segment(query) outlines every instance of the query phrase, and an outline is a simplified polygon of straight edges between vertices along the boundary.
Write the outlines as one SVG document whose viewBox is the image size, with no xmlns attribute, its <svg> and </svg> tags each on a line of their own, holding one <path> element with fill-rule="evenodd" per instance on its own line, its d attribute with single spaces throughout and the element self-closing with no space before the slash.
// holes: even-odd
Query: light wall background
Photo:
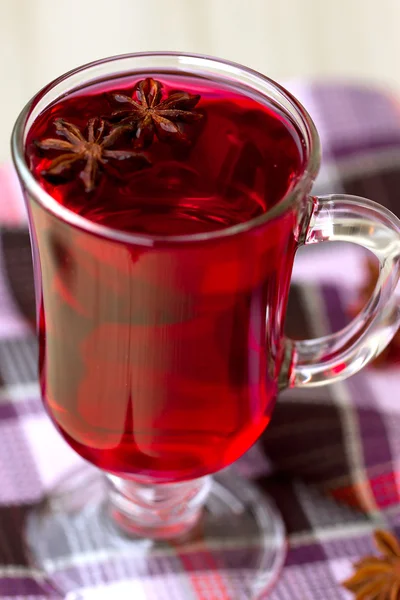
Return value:
<svg viewBox="0 0 400 600">
<path fill-rule="evenodd" d="M 114 54 L 136 51 L 170 49 L 212 54 L 238 61 L 257 69 L 282 82 L 290 78 L 340 78 L 365 80 L 400 91 L 400 0 L 0 0 L 0 162 L 9 156 L 9 138 L 13 122 L 25 102 L 43 85 L 63 72 L 88 61 Z"/>
</svg>

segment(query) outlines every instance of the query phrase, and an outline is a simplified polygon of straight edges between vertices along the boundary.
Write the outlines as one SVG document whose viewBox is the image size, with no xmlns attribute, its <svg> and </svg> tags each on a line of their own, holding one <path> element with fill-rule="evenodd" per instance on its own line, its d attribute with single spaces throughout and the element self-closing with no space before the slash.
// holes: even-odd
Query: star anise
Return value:
<svg viewBox="0 0 400 600">
<path fill-rule="evenodd" d="M 379 530 L 374 533 L 375 544 L 382 557 L 368 556 L 353 564 L 355 571 L 353 576 L 343 582 L 343 586 L 348 590 L 354 593 L 356 600 L 400 600 L 400 543 L 393 533 L 385 531 Z"/>
<path fill-rule="evenodd" d="M 379 274 L 379 265 L 377 261 L 368 256 L 365 260 L 366 277 L 363 285 L 359 293 L 359 296 L 356 303 L 350 309 L 350 313 L 352 317 L 356 316 L 366 304 L 374 291 Z M 400 361 L 400 329 L 399 329 L 389 344 L 372 363 L 376 366 L 383 366 L 389 363 Z"/>
<path fill-rule="evenodd" d="M 61 155 L 52 160 L 49 166 L 42 174 L 48 177 L 61 175 L 70 170 L 73 165 L 80 161 L 84 162 L 85 166 L 80 173 L 86 192 L 91 192 L 95 187 L 99 173 L 110 159 L 122 160 L 130 158 L 139 158 L 144 162 L 148 162 L 146 158 L 133 151 L 109 149 L 127 128 L 123 126 L 115 126 L 109 133 L 105 135 L 106 125 L 105 120 L 98 118 L 93 118 L 88 121 L 86 138 L 77 126 L 58 117 L 54 123 L 58 134 L 66 139 L 50 138 L 35 142 L 41 150 L 50 151 L 64 151 Z"/>
<path fill-rule="evenodd" d="M 162 141 L 190 142 L 184 130 L 184 124 L 200 120 L 204 116 L 200 112 L 193 110 L 200 100 L 200 95 L 192 95 L 183 91 L 173 91 L 166 99 L 162 100 L 162 84 L 158 81 L 149 77 L 137 83 L 134 88 L 132 97 L 118 93 L 113 94 L 114 99 L 120 103 L 126 103 L 130 105 L 126 110 L 114 112 L 112 118 L 121 124 L 132 128 L 135 132 L 135 146 L 141 148 L 148 147 L 153 141 L 155 135 Z"/>
</svg>

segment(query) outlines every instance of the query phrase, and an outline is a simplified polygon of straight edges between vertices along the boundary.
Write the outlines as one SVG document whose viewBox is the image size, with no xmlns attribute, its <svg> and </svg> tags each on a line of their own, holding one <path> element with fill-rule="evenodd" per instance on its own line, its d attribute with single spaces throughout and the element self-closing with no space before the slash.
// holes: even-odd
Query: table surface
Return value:
<svg viewBox="0 0 400 600">
<path fill-rule="evenodd" d="M 380 369 L 368 369 L 347 381 L 322 389 L 285 392 L 279 400 L 272 423 L 259 442 L 238 464 L 239 471 L 273 495 L 285 519 L 289 537 L 289 550 L 284 570 L 269 598 L 273 600 L 335 600 L 350 597 L 338 583 L 350 574 L 352 561 L 373 551 L 371 532 L 379 525 L 400 531 L 399 493 L 400 425 L 400 365 Z M 51 593 L 45 590 L 42 574 L 30 566 L 21 539 L 26 515 L 65 473 L 81 463 L 81 459 L 64 443 L 45 415 L 40 402 L 35 367 L 37 348 L 34 334 L 26 318 L 27 302 L 32 296 L 29 249 L 23 205 L 14 174 L 8 165 L 0 168 L 0 336 L 0 598 L 51 598 Z M 400 110 L 396 99 L 365 88 L 310 84 L 292 82 L 289 86 L 310 111 L 320 132 L 324 150 L 324 162 L 315 190 L 321 193 L 343 192 L 367 195 L 397 212 L 397 194 L 400 187 Z M 363 278 L 362 253 L 351 247 L 319 250 L 306 249 L 299 254 L 295 267 L 295 316 L 303 319 L 305 331 L 313 337 L 340 328 L 347 320 L 346 310 Z M 220 572 L 220 591 L 199 592 L 198 577 L 210 578 L 210 573 L 196 573 L 178 563 L 164 572 L 161 562 L 152 573 L 132 572 L 128 580 L 121 580 L 104 557 L 98 557 L 90 567 L 78 555 L 72 563 L 53 565 L 60 582 L 69 568 L 80 574 L 86 598 L 116 597 L 121 598 L 182 600 L 232 598 Z M 187 580 L 187 592 L 184 598 L 174 591 L 173 580 Z"/>
</svg>

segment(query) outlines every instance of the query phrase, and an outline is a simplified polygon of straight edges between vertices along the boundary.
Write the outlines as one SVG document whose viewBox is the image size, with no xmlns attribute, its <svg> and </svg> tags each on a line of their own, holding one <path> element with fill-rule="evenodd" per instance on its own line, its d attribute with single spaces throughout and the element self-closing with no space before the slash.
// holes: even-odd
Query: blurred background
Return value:
<svg viewBox="0 0 400 600">
<path fill-rule="evenodd" d="M 238 61 L 259 70 L 281 82 L 294 78 L 336 78 L 366 81 L 400 91 L 400 72 L 398 59 L 400 55 L 400 0 L 74 0 L 0 0 L 0 162 L 9 156 L 9 138 L 13 122 L 23 105 L 40 87 L 63 72 L 88 61 L 114 54 L 137 51 L 167 49 L 211 54 Z"/>
</svg>

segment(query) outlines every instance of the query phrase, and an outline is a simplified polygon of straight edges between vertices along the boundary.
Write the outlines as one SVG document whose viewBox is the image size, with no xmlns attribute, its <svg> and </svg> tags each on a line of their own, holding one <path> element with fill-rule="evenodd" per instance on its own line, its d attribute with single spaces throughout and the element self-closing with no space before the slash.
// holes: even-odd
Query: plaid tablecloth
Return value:
<svg viewBox="0 0 400 600">
<path fill-rule="evenodd" d="M 352 561 L 373 551 L 371 533 L 377 525 L 400 530 L 400 364 L 378 370 L 371 368 L 345 382 L 330 387 L 303 391 L 290 390 L 281 395 L 271 424 L 257 445 L 239 461 L 237 468 L 273 496 L 284 517 L 289 535 L 289 551 L 283 573 L 270 596 L 271 600 L 337 600 L 351 597 L 338 584 L 350 573 Z M 0 168 L 0 570 L 0 598 L 40 599 L 58 597 L 45 589 L 42 574 L 30 566 L 21 534 L 27 512 L 44 498 L 46 493 L 65 471 L 79 464 L 80 458 L 61 440 L 41 408 L 36 377 L 36 341 L 32 328 L 34 305 L 30 253 L 22 201 L 13 170 L 7 165 Z M 315 188 L 318 193 L 341 192 L 367 196 L 400 213 L 400 103 L 388 94 L 366 88 L 325 84 L 321 85 L 292 82 L 289 86 L 309 110 L 320 132 L 324 154 L 323 166 Z M 300 251 L 295 268 L 296 285 L 292 289 L 287 322 L 287 332 L 296 337 L 318 336 L 343 326 L 348 320 L 346 309 L 363 278 L 362 253 L 350 247 L 337 246 L 334 250 L 327 247 Z M 131 600 L 229 600 L 230 596 L 220 576 L 218 590 L 203 593 L 198 583 L 202 573 L 187 569 L 178 559 L 173 572 L 164 572 L 161 560 L 152 573 L 131 580 Z M 85 576 L 87 598 L 119 598 L 118 587 L 110 587 L 108 596 L 96 596 L 96 585 L 118 583 L 118 574 L 99 563 L 96 569 L 75 561 L 74 569 L 88 570 Z M 187 593 L 184 598 L 175 593 L 170 581 L 173 575 L 185 578 Z M 70 567 L 64 563 L 59 566 L 60 570 Z"/>
</svg>

